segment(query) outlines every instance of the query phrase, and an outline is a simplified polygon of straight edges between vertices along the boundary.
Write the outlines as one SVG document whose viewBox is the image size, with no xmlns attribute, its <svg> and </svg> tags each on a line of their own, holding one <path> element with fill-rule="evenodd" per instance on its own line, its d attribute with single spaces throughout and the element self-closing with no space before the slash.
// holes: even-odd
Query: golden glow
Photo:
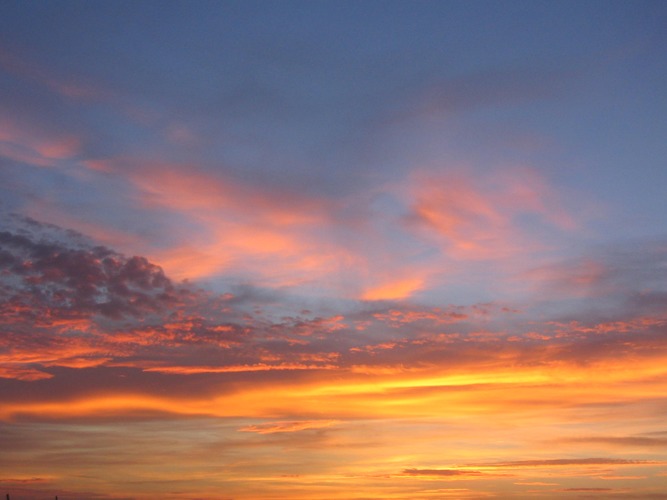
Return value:
<svg viewBox="0 0 667 500">
<path fill-rule="evenodd" d="M 391 300 L 407 298 L 423 287 L 423 280 L 418 278 L 409 278 L 401 280 L 389 282 L 369 289 L 363 293 L 361 298 L 364 300 Z"/>
<path fill-rule="evenodd" d="M 663 355 L 633 363 L 618 359 L 586 365 L 560 362 L 538 366 L 505 366 L 500 362 L 448 370 L 436 365 L 419 368 L 386 367 L 371 374 L 354 370 L 278 371 L 289 378 L 239 381 L 217 393 L 159 396 L 136 393 L 108 393 L 53 401 L 4 403 L 0 417 L 7 422 L 36 418 L 57 422 L 62 419 L 103 419 L 122 422 L 106 432 L 129 432 L 133 456 L 143 457 L 130 476 L 158 482 L 143 493 L 116 484 L 114 494 L 121 496 L 131 493 L 156 499 L 176 473 L 185 490 L 189 481 L 197 481 L 199 494 L 216 498 L 221 490 L 240 498 L 302 499 L 349 498 L 351 488 L 362 498 L 478 498 L 497 496 L 499 491 L 512 491 L 512 495 L 556 498 L 580 488 L 622 488 L 629 484 L 641 484 L 647 493 L 655 490 L 667 468 L 667 461 L 660 446 L 665 427 L 662 419 L 653 414 L 650 406 L 664 397 L 667 381 L 667 358 Z M 115 473 L 118 467 L 103 462 L 92 466 L 101 479 Z M 653 429 L 654 437 L 617 440 L 614 435 L 645 433 Z M 47 485 L 59 484 L 60 464 L 45 481 Z M 17 480 L 24 473 L 11 466 L 6 476 Z M 151 425 L 127 419 L 151 414 Z M 176 454 L 163 464 L 153 459 L 165 453 Z M 37 467 L 27 480 L 42 481 Z M 109 446 L 101 436 L 97 446 Z M 177 373 L 205 373 L 183 369 Z M 74 434 L 70 439 L 91 439 Z M 170 465 L 178 456 L 178 469 Z M 70 425 L 61 432 L 74 432 Z"/>
<path fill-rule="evenodd" d="M 0 19 L 0 494 L 13 498 L 193 500 L 667 499 L 667 240 L 660 215 L 667 207 L 662 187 L 665 125 L 655 92 L 664 82 L 664 20 L 667 2 L 616 2 L 600 15 L 599 4 L 580 2 L 382 2 L 223 2 L 126 5 L 5 1 Z"/>
<path fill-rule="evenodd" d="M 526 411 L 548 411 L 586 404 L 602 404 L 617 400 L 621 391 L 624 403 L 661 397 L 667 375 L 667 357 L 657 357 L 637 366 L 611 361 L 595 366 L 584 367 L 573 365 L 546 366 L 542 368 L 520 367 L 509 369 L 498 366 L 482 367 L 468 373 L 445 373 L 436 367 L 408 370 L 400 368 L 373 375 L 337 371 L 334 377 L 318 376 L 291 382 L 289 386 L 264 382 L 260 387 L 250 383 L 229 394 L 199 398 L 160 398 L 142 395 L 110 394 L 52 403 L 16 403 L 3 405 L 0 417 L 10 419 L 19 414 L 48 415 L 94 415 L 98 413 L 149 410 L 188 415 L 206 415 L 214 417 L 227 417 L 243 415 L 260 418 L 296 414 L 319 418 L 334 416 L 338 418 L 377 418 L 432 417 L 445 413 L 450 417 L 480 414 L 491 411 L 501 414 L 519 414 Z M 322 373 L 334 369 L 334 365 L 259 365 L 216 367 L 177 367 L 149 368 L 145 370 L 183 374 L 270 371 L 311 371 Z"/>
</svg>

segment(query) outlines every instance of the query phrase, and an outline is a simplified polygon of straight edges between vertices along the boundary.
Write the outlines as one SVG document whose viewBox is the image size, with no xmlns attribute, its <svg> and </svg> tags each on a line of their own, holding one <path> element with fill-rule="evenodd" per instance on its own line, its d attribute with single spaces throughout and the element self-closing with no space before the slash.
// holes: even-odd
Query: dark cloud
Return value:
<svg viewBox="0 0 667 500">
<path fill-rule="evenodd" d="M 0 232 L 0 283 L 3 302 L 3 314 L 33 319 L 46 314 L 53 317 L 72 318 L 99 315 L 114 319 L 120 319 L 126 316 L 138 317 L 161 309 L 165 306 L 176 301 L 175 288 L 159 266 L 151 263 L 143 257 L 128 257 L 101 246 L 90 247 L 43 238 L 35 230 L 40 228 L 35 221 L 28 221 L 29 232 L 5 231 Z"/>
</svg>

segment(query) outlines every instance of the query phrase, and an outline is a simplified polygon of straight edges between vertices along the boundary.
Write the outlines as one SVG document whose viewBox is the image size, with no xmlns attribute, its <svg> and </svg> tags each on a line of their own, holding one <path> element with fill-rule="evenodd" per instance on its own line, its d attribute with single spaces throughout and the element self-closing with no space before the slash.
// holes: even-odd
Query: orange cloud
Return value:
<svg viewBox="0 0 667 500">
<path fill-rule="evenodd" d="M 515 482 L 514 484 L 518 485 L 537 486 L 556 486 L 559 484 L 557 483 L 546 482 L 536 481 L 526 481 L 522 482 Z"/>
<path fill-rule="evenodd" d="M 432 322 L 435 324 L 441 325 L 459 322 L 467 319 L 476 312 L 474 309 L 469 311 L 465 308 L 461 307 L 453 308 L 450 310 L 444 310 L 438 307 L 434 308 L 420 310 L 410 309 L 391 309 L 386 312 L 376 313 L 372 314 L 374 319 L 385 322 L 396 329 L 402 326 L 419 322 Z"/>
<path fill-rule="evenodd" d="M 433 477 L 441 479 L 445 478 L 476 477 L 488 475 L 478 470 L 462 469 L 421 469 L 411 468 L 409 469 L 404 469 L 402 473 L 403 475 L 415 477 Z"/>
<path fill-rule="evenodd" d="M 87 401 L 52 403 L 51 410 L 57 414 L 67 415 L 70 409 L 92 415 L 107 408 L 107 399 L 115 411 L 121 412 L 135 408 L 156 409 L 177 413 L 221 416 L 242 414 L 251 417 L 259 417 L 300 414 L 312 418 L 385 418 L 430 417 L 446 412 L 450 417 L 483 415 L 491 411 L 498 415 L 518 415 L 526 411 L 545 413 L 594 404 L 604 404 L 618 400 L 619 387 L 625 388 L 623 401 L 627 404 L 661 397 L 664 390 L 664 358 L 645 359 L 641 365 L 629 368 L 623 360 L 615 361 L 609 360 L 596 366 L 580 367 L 574 364 L 556 364 L 539 369 L 533 366 L 506 367 L 507 359 L 499 358 L 495 363 L 475 364 L 467 369 L 446 370 L 435 365 L 409 369 L 400 367 L 373 374 L 350 371 L 326 364 L 266 363 L 212 367 L 162 366 L 147 367 L 144 371 L 172 374 L 266 372 L 273 371 L 311 372 L 311 376 L 293 378 L 288 386 L 266 380 L 260 387 L 250 383 L 237 386 L 237 393 L 199 400 L 159 398 L 152 396 L 129 396 L 121 394 Z M 5 419 L 15 414 L 39 412 L 38 407 L 31 404 L 6 404 L 3 410 Z M 337 370 L 335 380 L 317 376 L 323 370 Z M 533 462 L 523 461 L 511 465 L 530 466 Z M 542 465 L 559 465 L 556 460 Z"/>
<path fill-rule="evenodd" d="M 403 299 L 409 297 L 417 291 L 423 288 L 424 280 L 420 278 L 408 278 L 395 281 L 390 281 L 368 289 L 361 295 L 362 300 L 392 300 Z"/>
<path fill-rule="evenodd" d="M 614 458 L 573 458 L 571 459 L 557 459 L 535 460 L 526 460 L 494 464 L 490 464 L 489 467 L 500 468 L 514 468 L 537 467 L 560 467 L 576 465 L 578 466 L 597 465 L 660 465 L 660 462 L 645 460 L 633 460 Z"/>
<path fill-rule="evenodd" d="M 298 432 L 304 430 L 327 428 L 340 423 L 340 421 L 334 420 L 311 420 L 309 421 L 291 421 L 275 422 L 263 424 L 251 425 L 240 428 L 239 431 L 244 432 L 252 432 L 260 434 L 266 434 Z"/>
<path fill-rule="evenodd" d="M 53 375 L 36 369 L 28 368 L 22 366 L 2 365 L 0 363 L 0 378 L 14 379 L 28 381 L 33 381 L 52 378 Z"/>
<path fill-rule="evenodd" d="M 260 363 L 246 365 L 212 366 L 194 366 L 190 367 L 186 366 L 163 366 L 143 369 L 147 372 L 154 372 L 180 374 L 217 373 L 234 373 L 245 372 L 299 370 L 332 370 L 338 368 L 336 365 L 326 364 L 311 364 L 289 363 L 272 364 Z"/>
</svg>

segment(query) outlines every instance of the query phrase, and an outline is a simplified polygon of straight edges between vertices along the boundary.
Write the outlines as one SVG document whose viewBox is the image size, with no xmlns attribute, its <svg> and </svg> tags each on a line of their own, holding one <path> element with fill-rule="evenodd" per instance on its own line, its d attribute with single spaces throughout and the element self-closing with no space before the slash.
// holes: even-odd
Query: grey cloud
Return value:
<svg viewBox="0 0 667 500">
<path fill-rule="evenodd" d="M 0 281 L 5 299 L 3 309 L 23 310 L 22 314 L 32 317 L 48 311 L 59 316 L 84 316 L 95 314 L 117 319 L 126 316 L 137 316 L 157 310 L 176 299 L 173 285 L 160 268 L 141 256 L 127 257 L 101 246 L 89 247 L 67 244 L 57 241 L 42 239 L 37 235 L 29 235 L 3 230 L 0 234 L 0 263 L 2 270 Z"/>
<path fill-rule="evenodd" d="M 527 275 L 537 273 L 543 277 L 540 291 L 551 299 L 575 296 L 577 300 L 579 311 L 573 312 L 569 318 L 581 313 L 581 308 L 595 311 L 598 319 L 611 319 L 615 316 L 626 316 L 630 314 L 652 314 L 663 311 L 667 301 L 667 242 L 664 238 L 641 239 L 591 248 L 578 257 L 530 271 Z M 595 301 L 594 309 L 590 301 Z"/>
<path fill-rule="evenodd" d="M 567 488 L 559 490 L 559 491 L 568 492 L 605 492 L 614 491 L 613 489 L 609 488 L 590 488 L 583 487 L 579 488 Z"/>
<path fill-rule="evenodd" d="M 484 475 L 482 472 L 474 470 L 448 469 L 422 469 L 411 468 L 402 470 L 402 474 L 408 476 L 432 476 L 441 477 L 464 476 L 479 476 Z"/>
<path fill-rule="evenodd" d="M 626 436 L 590 436 L 588 437 L 579 437 L 567 439 L 565 441 L 576 443 L 591 444 L 607 444 L 615 446 L 628 447 L 657 448 L 667 448 L 667 437 Z"/>
</svg>

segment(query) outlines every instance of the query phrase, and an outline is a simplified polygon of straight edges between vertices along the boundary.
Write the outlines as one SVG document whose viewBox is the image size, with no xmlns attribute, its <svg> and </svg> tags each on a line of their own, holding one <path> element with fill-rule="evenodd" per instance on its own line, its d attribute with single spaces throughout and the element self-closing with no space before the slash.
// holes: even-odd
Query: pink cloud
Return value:
<svg viewBox="0 0 667 500">
<path fill-rule="evenodd" d="M 28 127 L 6 118 L 0 118 L 0 155 L 15 161 L 42 167 L 49 167 L 55 165 L 58 161 L 75 157 L 79 153 L 81 146 L 81 139 L 72 135 L 48 132 L 37 127 Z"/>
<path fill-rule="evenodd" d="M 35 63 L 8 51 L 8 50 L 0 46 L 0 65 L 7 71 L 23 79 L 42 85 L 59 94 L 68 98 L 79 100 L 96 100 L 109 95 L 108 92 L 99 88 L 75 79 L 71 76 L 65 77 L 58 76 L 45 66 L 41 66 Z"/>
<path fill-rule="evenodd" d="M 327 289 L 371 300 L 405 298 L 424 287 L 424 270 L 416 270 L 417 276 L 406 276 L 400 279 L 385 276 L 386 272 L 373 264 L 375 255 L 365 253 L 384 246 L 381 241 L 372 241 L 369 249 L 360 249 L 345 245 L 334 236 L 337 232 L 353 230 L 335 216 L 342 202 L 306 196 L 300 193 L 251 186 L 207 173 L 198 168 L 163 164 L 145 164 L 128 166 L 114 166 L 108 163 L 94 166 L 108 171 L 114 167 L 142 192 L 139 202 L 144 208 L 165 209 L 192 223 L 173 227 L 185 243 L 151 251 L 150 256 L 176 278 L 204 278 L 227 272 L 244 273 L 263 286 L 292 286 L 327 283 Z M 391 249 L 385 252 L 391 262 Z"/>
<path fill-rule="evenodd" d="M 331 225 L 329 214 L 333 208 L 332 202 L 307 197 L 301 194 L 261 189 L 209 174 L 193 166 L 161 164 L 145 164 L 126 166 L 122 161 L 120 165 L 103 164 L 106 170 L 113 168 L 125 176 L 141 193 L 137 201 L 144 208 L 166 210 L 189 223 L 185 225 L 173 225 L 172 229 L 180 234 L 179 240 L 187 243 L 153 250 L 151 255 L 175 278 L 200 278 L 218 274 L 230 270 L 249 273 L 259 279 L 280 286 L 310 281 L 338 265 L 340 258 L 345 258 L 345 252 L 334 243 L 322 237 L 321 228 Z"/>
<path fill-rule="evenodd" d="M 517 278 L 529 284 L 534 288 L 561 295 L 585 297 L 586 296 L 608 293 L 613 290 L 609 281 L 610 271 L 606 265 L 602 262 L 591 259 L 584 259 L 579 261 L 547 265 L 532 269 L 521 273 Z"/>
<path fill-rule="evenodd" d="M 410 213 L 408 217 L 384 212 L 367 194 L 337 200 L 307 195 L 298 190 L 254 185 L 193 165 L 117 158 L 109 160 L 90 160 L 85 163 L 93 170 L 125 180 L 132 187 L 128 191 L 137 210 L 161 214 L 167 244 L 140 247 L 141 252 L 160 264 L 175 279 L 196 279 L 231 274 L 267 287 L 302 287 L 340 296 L 365 300 L 403 300 L 463 277 L 465 269 L 452 265 L 453 260 L 472 266 L 481 261 L 492 261 L 507 266 L 548 247 L 551 233 L 571 230 L 576 225 L 567 212 L 560 208 L 554 189 L 530 169 L 516 169 L 483 179 L 465 171 L 449 174 L 419 174 L 400 186 L 377 186 L 374 192 L 386 194 Z M 418 259 L 417 255 L 434 246 L 440 251 Z M 525 224 L 523 219 L 532 217 L 538 221 L 537 228 Z M 347 212 L 350 206 L 355 207 L 352 219 Z"/>
<path fill-rule="evenodd" d="M 554 190 L 534 170 L 522 168 L 493 173 L 485 177 L 475 176 L 472 172 L 462 170 L 445 174 L 437 174 L 424 171 L 415 176 L 406 194 L 411 209 L 410 222 L 414 229 L 438 242 L 444 254 L 457 260 L 496 260 L 509 258 L 545 248 L 547 242 L 543 241 L 546 230 L 569 231 L 577 227 L 573 217 L 562 207 Z M 538 227 L 528 226 L 523 219 L 531 216 L 539 223 Z"/>
</svg>

